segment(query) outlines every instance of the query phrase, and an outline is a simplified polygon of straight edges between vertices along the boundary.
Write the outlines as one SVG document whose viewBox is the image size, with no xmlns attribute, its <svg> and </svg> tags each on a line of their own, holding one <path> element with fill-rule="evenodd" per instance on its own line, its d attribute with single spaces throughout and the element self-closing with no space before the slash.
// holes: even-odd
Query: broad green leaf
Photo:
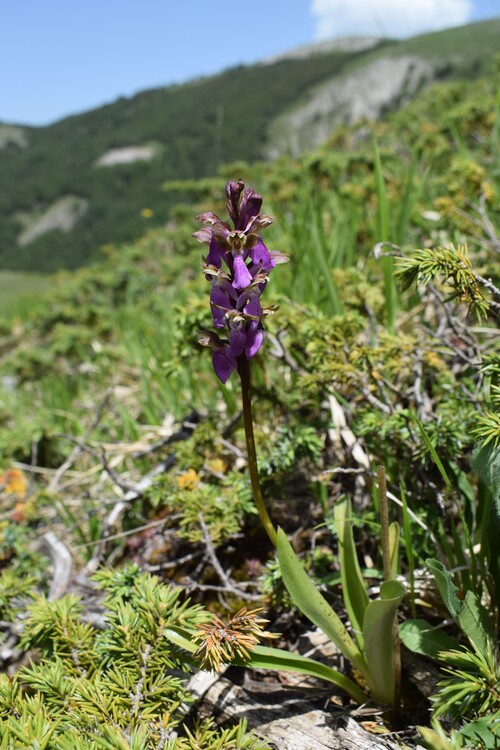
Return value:
<svg viewBox="0 0 500 750">
<path fill-rule="evenodd" d="M 424 561 L 434 577 L 443 601 L 452 617 L 456 619 L 461 607 L 461 603 L 456 594 L 458 589 L 453 582 L 451 574 L 440 561 L 430 558 Z"/>
<path fill-rule="evenodd" d="M 365 643 L 365 653 L 370 675 L 370 684 L 374 697 L 381 702 L 394 706 L 395 696 L 395 621 L 397 609 L 406 592 L 405 587 L 397 581 L 391 580 L 383 583 L 380 588 L 380 599 L 370 602 L 366 610 L 363 626 L 363 631 Z"/>
<path fill-rule="evenodd" d="M 400 527 L 397 521 L 391 523 L 389 527 L 389 542 L 390 552 L 391 574 L 394 579 L 398 575 L 399 552 Z"/>
<path fill-rule="evenodd" d="M 433 626 L 424 619 L 414 619 L 412 620 L 407 620 L 400 625 L 399 630 L 399 635 L 402 643 L 411 651 L 433 659 L 437 660 L 439 652 L 460 648 L 457 640 L 447 635 L 444 631 Z"/>
<path fill-rule="evenodd" d="M 487 611 L 478 598 L 472 591 L 467 591 L 465 598 L 457 617 L 458 623 L 471 643 L 481 654 L 487 650 L 488 644 L 494 645 L 495 642 L 493 630 Z"/>
<path fill-rule="evenodd" d="M 433 574 L 442 598 L 450 613 L 459 625 L 474 647 L 483 652 L 487 646 L 488 642 L 494 643 L 494 635 L 487 611 L 480 602 L 477 596 L 471 591 L 467 591 L 463 602 L 459 600 L 456 594 L 457 588 L 453 583 L 451 574 L 440 561 L 429 559 L 425 562 Z"/>
<path fill-rule="evenodd" d="M 486 445 L 482 445 L 475 449 L 472 458 L 472 467 L 482 481 L 488 488 L 492 494 L 499 516 L 500 514 L 500 445 L 495 446 L 492 442 Z"/>
<path fill-rule="evenodd" d="M 351 519 L 352 513 L 351 501 L 346 499 L 335 505 L 334 516 L 339 541 L 340 567 L 343 590 L 343 597 L 347 612 L 357 641 L 360 649 L 364 650 L 364 642 L 362 632 L 362 627 L 366 609 L 369 603 L 369 599 L 361 572 L 356 551 L 352 529 Z"/>
<path fill-rule="evenodd" d="M 277 554 L 284 583 L 293 601 L 300 611 L 330 639 L 347 659 L 356 667 L 369 684 L 370 681 L 366 662 L 340 619 L 316 587 L 306 572 L 301 562 L 295 554 L 283 530 L 279 528 L 277 534 Z"/>
<path fill-rule="evenodd" d="M 500 733 L 500 712 L 483 716 L 467 723 L 458 731 L 458 735 L 476 743 L 481 740 L 483 747 L 487 750 L 495 750 L 499 747 Z"/>
</svg>

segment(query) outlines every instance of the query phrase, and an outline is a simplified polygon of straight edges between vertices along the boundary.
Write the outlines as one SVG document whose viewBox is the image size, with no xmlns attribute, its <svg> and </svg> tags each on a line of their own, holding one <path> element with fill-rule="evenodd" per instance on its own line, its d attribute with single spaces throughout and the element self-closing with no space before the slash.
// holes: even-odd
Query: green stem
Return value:
<svg viewBox="0 0 500 750">
<path fill-rule="evenodd" d="M 266 508 L 262 494 L 259 478 L 253 426 L 252 411 L 250 393 L 250 365 L 244 353 L 238 359 L 238 372 L 240 377 L 242 398 L 243 413 L 248 459 L 248 465 L 253 495 L 255 504 L 264 527 L 272 543 L 276 548 L 277 542 L 277 535 Z"/>
</svg>

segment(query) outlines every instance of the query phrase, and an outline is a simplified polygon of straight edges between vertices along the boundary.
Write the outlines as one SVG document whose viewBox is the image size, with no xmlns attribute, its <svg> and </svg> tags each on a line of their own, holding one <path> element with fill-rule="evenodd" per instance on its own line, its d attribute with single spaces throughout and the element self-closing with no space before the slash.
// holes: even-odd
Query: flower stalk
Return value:
<svg viewBox="0 0 500 750">
<path fill-rule="evenodd" d="M 250 365 L 248 360 L 244 356 L 240 356 L 238 360 L 238 372 L 240 377 L 244 425 L 245 431 L 248 461 L 248 467 L 254 500 L 262 523 L 273 545 L 276 547 L 277 543 L 277 534 L 266 508 L 261 489 L 259 477 L 256 451 L 254 435 L 250 388 Z"/>
<path fill-rule="evenodd" d="M 274 307 L 263 307 L 260 298 L 267 285 L 270 273 L 275 266 L 288 260 L 287 256 L 277 251 L 269 251 L 264 243 L 260 232 L 274 221 L 271 217 L 260 213 L 263 198 L 251 188 L 244 189 L 244 182 L 228 181 L 226 188 L 226 205 L 230 221 L 222 221 L 215 213 L 207 212 L 199 216 L 197 220 L 206 225 L 194 234 L 197 239 L 208 246 L 210 252 L 203 259 L 203 270 L 205 277 L 211 284 L 210 301 L 214 328 L 225 330 L 228 338 L 221 338 L 213 331 L 201 331 L 199 337 L 199 343 L 212 349 L 212 362 L 215 373 L 222 383 L 226 382 L 234 370 L 238 372 L 240 379 L 249 471 L 254 501 L 265 530 L 275 547 L 277 543 L 277 534 L 266 509 L 260 485 L 253 427 L 250 387 L 250 360 L 260 351 L 264 338 L 264 318 L 275 311 Z"/>
</svg>

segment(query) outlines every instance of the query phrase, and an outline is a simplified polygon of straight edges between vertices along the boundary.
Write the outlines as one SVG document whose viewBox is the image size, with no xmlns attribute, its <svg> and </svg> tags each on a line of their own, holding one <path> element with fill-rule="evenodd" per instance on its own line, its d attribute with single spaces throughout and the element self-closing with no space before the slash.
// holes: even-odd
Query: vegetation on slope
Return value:
<svg viewBox="0 0 500 750">
<path fill-rule="evenodd" d="M 49 591 L 46 560 L 32 542 L 50 530 L 64 541 L 83 580 L 83 608 L 89 609 L 88 576 L 99 564 L 108 568 L 131 559 L 191 595 L 204 610 L 185 610 L 194 619 L 252 602 L 263 603 L 283 645 L 291 646 L 307 625 L 292 606 L 251 502 L 236 382 L 219 385 L 195 332 L 211 325 L 206 282 L 199 270 L 200 247 L 191 239 L 196 211 L 215 209 L 224 215 L 224 179 L 242 177 L 265 196 L 265 209 L 277 219 L 265 236 L 268 246 L 288 253 L 291 261 L 274 275 L 265 294 L 281 307 L 269 320 L 266 344 L 254 364 L 254 402 L 260 474 L 273 521 L 292 536 L 308 570 L 337 609 L 341 608 L 339 554 L 335 509 L 344 495 L 353 501 L 359 564 L 367 580 L 382 578 L 375 466 L 384 465 L 393 502 L 390 514 L 402 523 L 398 568 L 409 591 L 402 612 L 404 642 L 420 649 L 419 668 L 428 669 L 431 656 L 444 668 L 430 701 L 410 685 L 411 661 L 406 661 L 401 722 L 409 746 L 416 746 L 415 721 L 428 725 L 429 711 L 460 733 L 450 739 L 437 723 L 426 735 L 433 747 L 495 746 L 494 725 L 500 711 L 497 644 L 500 582 L 498 550 L 498 342 L 500 139 L 497 77 L 434 87 L 384 122 L 338 128 L 325 145 L 294 160 L 222 168 L 217 178 L 171 185 L 198 204 L 175 211 L 176 227 L 152 231 L 136 242 L 111 248 L 99 263 L 61 277 L 47 304 L 20 320 L 5 319 L 1 326 L 0 432 L 2 524 L 0 528 L 0 615 L 10 644 L 19 644 L 18 622 L 25 622 L 20 649 L 43 661 L 0 685 L 0 733 L 3 743 L 52 741 L 57 748 L 154 747 L 160 735 L 171 749 L 190 747 L 191 718 L 183 725 L 181 708 L 191 662 L 157 636 L 160 618 L 169 619 L 174 594 L 134 569 L 101 572 L 99 585 L 115 597 L 98 629 L 86 622 L 72 596 L 51 604 L 36 598 L 26 617 L 26 597 Z M 424 630 L 445 629 L 453 645 L 432 649 L 419 624 L 425 617 Z M 495 648 L 476 656 L 470 623 L 479 612 L 477 633 Z M 198 746 L 214 750 L 221 739 L 202 726 Z M 252 745 L 242 731 L 235 748 Z M 460 602 L 467 602 L 472 617 L 466 622 Z M 439 572 L 434 586 L 429 569 Z"/>
</svg>

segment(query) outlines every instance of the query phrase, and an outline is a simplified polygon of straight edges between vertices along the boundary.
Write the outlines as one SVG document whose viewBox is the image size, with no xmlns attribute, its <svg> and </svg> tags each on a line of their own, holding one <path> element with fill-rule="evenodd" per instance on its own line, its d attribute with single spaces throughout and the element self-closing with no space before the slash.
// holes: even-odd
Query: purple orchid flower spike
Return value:
<svg viewBox="0 0 500 750">
<path fill-rule="evenodd" d="M 267 285 L 269 274 L 276 264 L 287 262 L 287 256 L 277 251 L 269 251 L 262 239 L 260 232 L 274 221 L 271 217 L 260 213 L 263 198 L 251 188 L 245 189 L 243 181 L 227 181 L 226 188 L 226 205 L 230 221 L 222 221 L 215 213 L 207 212 L 200 215 L 197 220 L 206 225 L 192 235 L 210 249 L 202 265 L 205 276 L 212 284 L 210 301 L 214 326 L 218 329 L 227 329 L 228 340 L 222 340 L 214 333 L 203 331 L 198 340 L 204 345 L 212 348 L 212 360 L 215 373 L 221 382 L 225 383 L 238 365 L 239 358 L 251 359 L 259 352 L 264 339 L 263 317 L 274 310 L 262 307 L 260 297 Z"/>
</svg>

